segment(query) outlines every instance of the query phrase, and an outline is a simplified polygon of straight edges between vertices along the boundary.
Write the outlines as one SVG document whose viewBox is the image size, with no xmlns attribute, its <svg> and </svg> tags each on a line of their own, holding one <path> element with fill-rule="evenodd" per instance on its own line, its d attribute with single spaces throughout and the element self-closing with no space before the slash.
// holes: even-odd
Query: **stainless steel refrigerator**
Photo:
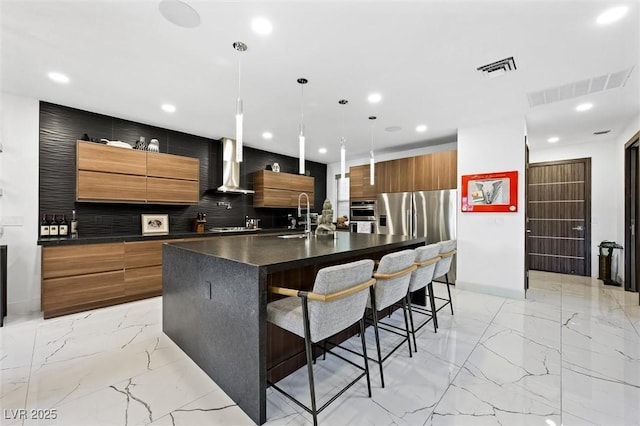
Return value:
<svg viewBox="0 0 640 426">
<path fill-rule="evenodd" d="M 426 238 L 426 243 L 430 244 L 445 240 L 456 239 L 456 218 L 457 190 L 438 190 L 434 191 L 405 192 L 397 193 L 385 193 L 377 195 L 376 212 L 376 230 L 377 234 L 405 235 Z M 449 276 L 449 282 L 455 282 L 456 258 L 454 257 Z"/>
</svg>

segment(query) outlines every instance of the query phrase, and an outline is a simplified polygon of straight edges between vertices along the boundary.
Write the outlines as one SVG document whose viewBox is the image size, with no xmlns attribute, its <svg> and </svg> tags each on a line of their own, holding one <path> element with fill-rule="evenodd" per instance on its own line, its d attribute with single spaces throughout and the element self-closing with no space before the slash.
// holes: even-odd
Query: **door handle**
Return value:
<svg viewBox="0 0 640 426">
<path fill-rule="evenodd" d="M 526 233 L 531 233 L 531 231 L 532 230 L 528 229 L 527 228 Z"/>
<path fill-rule="evenodd" d="M 579 225 L 579 226 L 574 227 L 570 228 L 573 230 L 582 231 L 584 230 L 584 226 Z"/>
</svg>

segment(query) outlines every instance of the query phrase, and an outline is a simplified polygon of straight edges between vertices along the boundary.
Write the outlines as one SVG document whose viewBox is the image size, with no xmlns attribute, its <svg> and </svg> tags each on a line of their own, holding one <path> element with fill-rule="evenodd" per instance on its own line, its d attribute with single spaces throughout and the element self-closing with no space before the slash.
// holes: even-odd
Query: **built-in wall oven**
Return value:
<svg viewBox="0 0 640 426">
<path fill-rule="evenodd" d="M 351 232 L 368 233 L 376 233 L 375 226 L 376 228 L 376 200 L 355 200 L 351 202 L 350 213 L 350 228 Z"/>
</svg>

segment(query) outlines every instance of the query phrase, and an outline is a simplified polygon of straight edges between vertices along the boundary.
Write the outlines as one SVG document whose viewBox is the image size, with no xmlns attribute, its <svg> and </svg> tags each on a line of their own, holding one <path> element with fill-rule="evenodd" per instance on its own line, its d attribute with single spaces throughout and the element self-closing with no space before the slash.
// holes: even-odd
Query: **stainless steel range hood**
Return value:
<svg viewBox="0 0 640 426">
<path fill-rule="evenodd" d="M 253 194 L 253 190 L 244 189 L 240 187 L 240 163 L 236 162 L 235 149 L 236 151 L 236 141 L 229 138 L 222 138 L 223 162 L 223 184 L 216 189 L 220 192 L 230 193 Z"/>
</svg>

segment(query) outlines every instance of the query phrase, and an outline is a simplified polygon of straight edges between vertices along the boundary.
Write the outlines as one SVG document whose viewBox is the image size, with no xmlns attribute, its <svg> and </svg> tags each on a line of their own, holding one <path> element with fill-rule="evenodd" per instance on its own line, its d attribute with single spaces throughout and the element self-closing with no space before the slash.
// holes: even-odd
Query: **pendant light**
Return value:
<svg viewBox="0 0 640 426">
<path fill-rule="evenodd" d="M 346 139 L 344 136 L 344 113 L 342 113 L 342 130 L 343 136 L 341 136 L 340 141 L 341 168 L 341 179 L 344 179 L 346 174 Z M 348 102 L 348 100 L 342 99 L 337 102 L 341 105 L 346 105 Z"/>
<path fill-rule="evenodd" d="M 308 83 L 308 80 L 304 78 L 300 78 L 296 80 L 301 86 L 301 119 L 299 137 L 299 174 L 304 175 L 305 173 L 305 146 L 304 123 L 304 85 Z"/>
<path fill-rule="evenodd" d="M 370 162 L 370 185 L 374 185 L 375 183 L 375 172 L 374 149 L 374 121 L 378 118 L 375 116 L 369 116 L 369 119 L 371 123 L 371 139 Z"/>
<path fill-rule="evenodd" d="M 236 162 L 243 162 L 243 154 L 242 156 L 243 148 L 243 103 L 240 90 L 241 86 L 241 68 L 240 53 L 241 53 L 247 50 L 247 45 L 239 41 L 233 42 L 233 47 L 239 52 L 238 57 L 238 95 L 236 103 L 236 113 L 235 117 L 236 131 Z"/>
</svg>

